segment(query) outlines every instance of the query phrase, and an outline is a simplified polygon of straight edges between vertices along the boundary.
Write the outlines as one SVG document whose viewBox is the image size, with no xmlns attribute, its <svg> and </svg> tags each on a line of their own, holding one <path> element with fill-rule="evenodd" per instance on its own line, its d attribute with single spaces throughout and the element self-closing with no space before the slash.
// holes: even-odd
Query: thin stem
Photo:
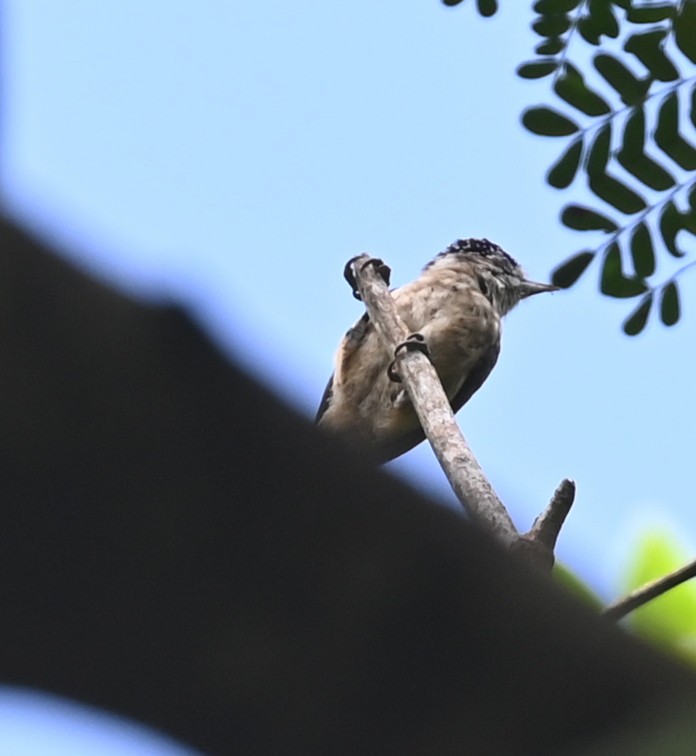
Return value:
<svg viewBox="0 0 696 756">
<path fill-rule="evenodd" d="M 559 77 L 561 70 L 567 65 L 568 53 L 572 40 L 576 33 L 584 10 L 589 0 L 583 0 L 578 7 L 570 25 L 564 47 L 559 56 L 559 65 L 553 77 L 552 86 L 555 85 Z"/>
<path fill-rule="evenodd" d="M 663 282 L 660 286 L 663 286 L 671 282 L 684 272 L 690 268 L 696 266 L 696 260 L 686 264 L 680 268 L 671 276 Z"/>
<path fill-rule="evenodd" d="M 635 217 L 630 223 L 619 228 L 606 240 L 597 247 L 598 252 L 603 251 L 623 235 L 632 230 L 640 223 L 644 221 L 648 216 L 656 210 L 662 209 L 663 206 L 681 192 L 696 187 L 696 179 L 691 179 L 678 184 L 656 203 L 649 206 Z"/>
<path fill-rule="evenodd" d="M 646 584 L 606 607 L 602 613 L 607 618 L 614 621 L 618 621 L 630 612 L 679 585 L 696 576 L 696 560 L 693 561 L 664 576 Z"/>
</svg>

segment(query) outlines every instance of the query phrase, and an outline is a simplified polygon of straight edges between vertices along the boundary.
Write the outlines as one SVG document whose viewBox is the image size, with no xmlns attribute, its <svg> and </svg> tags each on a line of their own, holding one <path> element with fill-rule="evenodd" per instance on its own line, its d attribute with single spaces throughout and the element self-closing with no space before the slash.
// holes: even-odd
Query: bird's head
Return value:
<svg viewBox="0 0 696 756">
<path fill-rule="evenodd" d="M 534 294 L 558 290 L 558 286 L 531 281 L 527 279 L 520 265 L 499 246 L 486 239 L 470 239 L 457 240 L 435 258 L 426 266 L 426 270 L 444 267 L 460 271 L 465 275 L 474 280 L 482 292 L 502 317 L 520 301 Z"/>
</svg>

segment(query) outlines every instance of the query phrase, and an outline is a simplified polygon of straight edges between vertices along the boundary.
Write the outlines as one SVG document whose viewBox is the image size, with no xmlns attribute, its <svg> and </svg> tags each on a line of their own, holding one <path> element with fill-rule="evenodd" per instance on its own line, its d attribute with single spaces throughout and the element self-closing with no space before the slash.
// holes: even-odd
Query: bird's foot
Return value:
<svg viewBox="0 0 696 756">
<path fill-rule="evenodd" d="M 395 358 L 401 350 L 413 351 L 419 351 L 430 359 L 430 353 L 427 344 L 423 335 L 419 333 L 413 333 L 408 336 L 406 340 L 397 345 L 394 351 Z M 400 384 L 402 380 L 396 369 L 396 360 L 393 360 L 388 367 L 387 372 L 389 379 Z"/>
<path fill-rule="evenodd" d="M 356 279 L 353 270 L 353 264 L 365 255 L 359 255 L 350 259 L 346 264 L 344 270 L 344 277 L 351 288 L 353 295 L 356 299 L 361 300 L 362 298 L 358 289 Z M 362 270 L 371 265 L 385 282 L 388 287 L 390 280 L 391 269 L 379 258 L 369 258 L 362 264 L 361 269 Z"/>
</svg>

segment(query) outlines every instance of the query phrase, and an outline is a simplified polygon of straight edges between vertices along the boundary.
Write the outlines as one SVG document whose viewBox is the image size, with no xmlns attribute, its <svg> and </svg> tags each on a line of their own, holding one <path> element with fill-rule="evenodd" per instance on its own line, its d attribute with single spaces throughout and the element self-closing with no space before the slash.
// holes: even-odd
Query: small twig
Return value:
<svg viewBox="0 0 696 756">
<path fill-rule="evenodd" d="M 565 478 L 556 489 L 545 511 L 536 518 L 528 535 L 543 544 L 553 552 L 561 529 L 574 502 L 576 489 L 574 481 Z"/>
<path fill-rule="evenodd" d="M 530 545 L 536 554 L 536 559 L 544 566 L 550 569 L 554 563 L 554 552 L 559 535 L 575 499 L 575 482 L 565 477 L 558 485 L 546 508 L 536 519 L 529 532 L 520 537 L 520 543 L 516 545 L 519 550 L 528 550 Z"/>
<path fill-rule="evenodd" d="M 620 620 L 630 612 L 679 585 L 696 576 L 696 560 L 689 563 L 666 575 L 648 583 L 633 591 L 605 608 L 601 614 L 614 622 Z"/>
<path fill-rule="evenodd" d="M 465 440 L 456 422 L 448 400 L 435 370 L 427 357 L 420 352 L 400 349 L 395 355 L 395 365 L 435 454 L 459 500 L 470 515 L 482 522 L 504 543 L 510 545 L 518 539 L 518 533 L 507 511 L 495 493 Z M 395 304 L 382 277 L 370 263 L 370 258 L 366 255 L 353 259 L 352 268 L 357 288 L 379 335 L 389 353 L 394 353 L 397 346 L 405 341 L 409 332 L 397 313 Z"/>
<path fill-rule="evenodd" d="M 554 552 L 559 533 L 574 502 L 576 489 L 575 484 L 572 480 L 564 479 L 556 489 L 545 511 L 536 518 L 529 532 L 521 536 L 519 543 L 515 545 L 515 549 L 526 552 L 544 568 L 550 569 L 554 563 Z"/>
</svg>

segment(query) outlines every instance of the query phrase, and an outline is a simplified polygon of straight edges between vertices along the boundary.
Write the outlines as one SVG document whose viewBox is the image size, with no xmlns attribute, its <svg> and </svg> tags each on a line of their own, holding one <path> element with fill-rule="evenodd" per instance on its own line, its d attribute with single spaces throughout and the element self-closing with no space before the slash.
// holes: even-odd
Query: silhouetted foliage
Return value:
<svg viewBox="0 0 696 756">
<path fill-rule="evenodd" d="M 485 17 L 489 17 L 493 15 L 497 12 L 498 8 L 497 0 L 476 0 L 478 12 Z M 464 0 L 443 0 L 444 4 L 448 6 L 454 6 L 459 4 Z"/>
<path fill-rule="evenodd" d="M 622 327 L 631 336 L 643 331 L 654 305 L 662 322 L 671 327 L 680 317 L 678 276 L 696 262 L 688 260 L 668 276 L 657 271 L 661 260 L 686 257 L 689 237 L 696 236 L 696 2 L 685 0 L 654 2 L 625 0 L 539 0 L 532 5 L 537 15 L 531 28 L 542 38 L 535 48 L 536 58 L 518 66 L 517 75 L 527 79 L 549 78 L 554 105 L 538 104 L 522 114 L 522 125 L 539 136 L 568 139 L 546 176 L 547 184 L 559 190 L 584 184 L 596 198 L 596 206 L 569 204 L 561 212 L 561 222 L 569 228 L 584 232 L 602 232 L 606 235 L 560 264 L 553 273 L 553 282 L 564 287 L 572 286 L 595 262 L 603 295 L 637 300 Z"/>
</svg>

